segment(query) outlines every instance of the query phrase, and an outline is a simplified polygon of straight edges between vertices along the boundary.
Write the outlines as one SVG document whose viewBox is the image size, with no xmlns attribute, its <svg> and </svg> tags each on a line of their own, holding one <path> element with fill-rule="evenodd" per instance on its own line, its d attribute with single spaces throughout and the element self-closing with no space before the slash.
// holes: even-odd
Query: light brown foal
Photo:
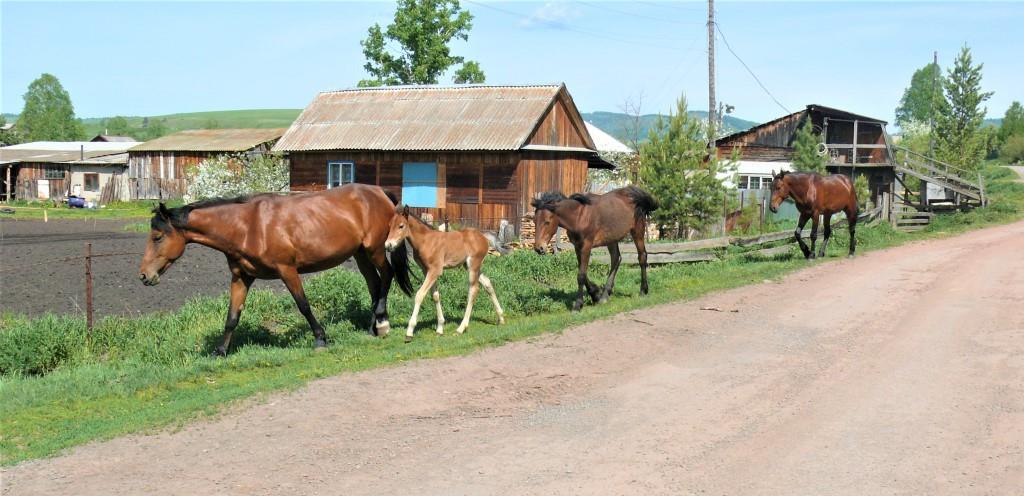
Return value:
<svg viewBox="0 0 1024 496">
<path fill-rule="evenodd" d="M 495 247 L 499 252 L 506 253 L 505 249 L 499 246 L 496 239 L 473 229 L 451 232 L 436 231 L 410 212 L 408 207 L 398 207 L 390 223 L 389 233 L 385 245 L 389 251 L 397 249 L 407 240 L 413 248 L 414 258 L 425 274 L 423 283 L 415 295 L 415 304 L 407 329 L 405 341 L 411 342 L 421 305 L 428 291 L 432 292 L 437 314 L 437 334 L 443 334 L 444 319 L 437 282 L 444 269 L 466 264 L 469 275 L 469 294 L 464 316 L 456 332 L 461 334 L 467 330 L 474 302 L 478 292 L 478 282 L 484 286 L 497 312 L 499 325 L 504 323 L 503 311 L 489 278 L 481 272 L 482 263 L 490 247 Z"/>
</svg>

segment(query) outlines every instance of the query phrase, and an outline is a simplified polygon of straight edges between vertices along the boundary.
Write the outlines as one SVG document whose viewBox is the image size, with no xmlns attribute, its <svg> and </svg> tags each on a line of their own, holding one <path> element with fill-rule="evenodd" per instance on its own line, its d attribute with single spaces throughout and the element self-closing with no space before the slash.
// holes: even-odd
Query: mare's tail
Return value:
<svg viewBox="0 0 1024 496">
<path fill-rule="evenodd" d="M 411 271 L 409 261 L 409 255 L 407 247 L 407 243 L 403 242 L 390 253 L 390 262 L 396 281 L 403 292 L 407 295 L 411 296 L 414 290 L 411 278 Z M 394 194 L 385 190 L 384 193 L 394 205 L 398 206 L 398 199 Z"/>
</svg>

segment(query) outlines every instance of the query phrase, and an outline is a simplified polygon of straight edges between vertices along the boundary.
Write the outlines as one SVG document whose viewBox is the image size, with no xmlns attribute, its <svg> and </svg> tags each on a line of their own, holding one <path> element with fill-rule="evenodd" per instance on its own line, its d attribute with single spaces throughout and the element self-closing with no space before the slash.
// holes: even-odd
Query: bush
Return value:
<svg viewBox="0 0 1024 496">
<path fill-rule="evenodd" d="M 1010 136 L 1003 145 L 1000 150 L 1000 158 L 1008 163 L 1019 163 L 1024 162 L 1024 134 L 1017 134 L 1019 135 Z"/>
<path fill-rule="evenodd" d="M 194 201 L 208 198 L 227 197 L 268 192 L 287 192 L 289 187 L 289 169 L 281 154 L 262 154 L 256 155 L 235 154 L 231 155 L 221 155 L 198 164 L 190 181 L 187 193 L 187 201 Z"/>
</svg>

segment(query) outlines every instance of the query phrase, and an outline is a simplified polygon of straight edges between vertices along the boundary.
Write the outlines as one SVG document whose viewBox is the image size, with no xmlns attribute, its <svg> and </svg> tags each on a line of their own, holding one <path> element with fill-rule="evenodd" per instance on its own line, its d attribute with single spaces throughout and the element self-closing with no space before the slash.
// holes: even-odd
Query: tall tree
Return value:
<svg viewBox="0 0 1024 496">
<path fill-rule="evenodd" d="M 937 116 L 935 132 L 938 158 L 953 165 L 973 171 L 978 168 L 985 154 L 985 143 L 980 129 L 987 109 L 981 105 L 992 96 L 992 92 L 982 92 L 981 85 L 983 64 L 974 65 L 969 48 L 964 46 L 943 82 L 944 96 L 946 102 L 942 113 Z"/>
<path fill-rule="evenodd" d="M 473 17 L 469 12 L 461 9 L 458 0 L 398 0 L 394 20 L 384 31 L 377 23 L 369 28 L 367 38 L 360 41 L 366 61 L 364 68 L 373 78 L 359 81 L 359 86 L 373 86 L 407 84 L 437 84 L 440 76 L 454 66 L 459 66 L 453 77 L 454 83 L 483 83 L 485 76 L 478 63 L 452 54 L 449 45 L 453 40 L 468 40 Z"/>
<path fill-rule="evenodd" d="M 55 76 L 45 73 L 30 84 L 24 96 L 24 107 L 17 124 L 23 136 L 29 141 L 73 141 L 83 139 L 84 133 L 81 123 L 76 119 L 73 106 L 69 95 Z"/>
<path fill-rule="evenodd" d="M 722 167 L 721 163 L 713 157 L 707 161 L 707 135 L 703 122 L 687 113 L 687 103 L 684 96 L 677 101 L 676 111 L 666 119 L 660 116 L 649 133 L 648 141 L 640 145 L 640 181 L 661 204 L 660 208 L 651 215 L 663 235 L 682 235 L 690 229 L 702 229 L 711 223 L 721 211 L 724 187 L 717 174 Z"/>
<path fill-rule="evenodd" d="M 910 86 L 906 88 L 898 106 L 895 111 L 897 125 L 901 128 L 913 122 L 924 124 L 928 124 L 934 112 L 940 112 L 938 106 L 942 104 L 942 83 L 941 68 L 935 63 L 930 63 L 915 71 L 912 76 Z"/>
<path fill-rule="evenodd" d="M 797 171 L 812 172 L 816 172 L 822 174 L 826 174 L 826 158 L 818 153 L 819 145 L 822 141 L 819 135 L 813 132 L 813 124 L 808 116 L 803 124 L 798 130 L 793 145 L 794 149 L 793 166 Z"/>
<path fill-rule="evenodd" d="M 103 133 L 108 135 L 117 136 L 130 136 L 132 131 L 130 126 L 126 118 L 122 116 L 116 116 L 103 120 L 102 125 Z"/>
<path fill-rule="evenodd" d="M 1019 101 L 1013 101 L 1011 105 L 1006 112 L 1001 124 L 999 131 L 999 135 L 1000 141 L 1005 143 L 1011 136 L 1018 135 L 1024 136 L 1024 108 Z"/>
</svg>

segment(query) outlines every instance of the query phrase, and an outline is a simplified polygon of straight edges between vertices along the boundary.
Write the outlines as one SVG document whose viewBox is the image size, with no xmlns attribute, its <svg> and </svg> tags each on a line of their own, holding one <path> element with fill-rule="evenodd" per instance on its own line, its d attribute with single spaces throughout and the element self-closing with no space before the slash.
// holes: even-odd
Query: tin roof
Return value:
<svg viewBox="0 0 1024 496">
<path fill-rule="evenodd" d="M 138 142 L 136 139 L 130 136 L 125 136 L 107 135 L 99 134 L 90 141 L 97 142 Z"/>
<path fill-rule="evenodd" d="M 469 85 L 452 87 L 436 86 L 409 86 L 365 88 L 320 93 L 305 109 L 275 146 L 278 151 L 352 150 L 433 151 L 477 150 L 506 151 L 520 150 L 560 93 L 575 112 L 575 107 L 563 84 L 552 85 L 512 86 Z"/>
<path fill-rule="evenodd" d="M 27 143 L 0 148 L 0 164 L 13 163 L 90 163 L 116 165 L 124 165 L 127 161 L 126 151 L 138 143 L 130 142 L 44 142 Z"/>
<path fill-rule="evenodd" d="M 248 150 L 267 142 L 276 140 L 284 134 L 285 129 L 280 128 L 258 129 L 225 129 L 185 130 L 146 142 L 130 149 L 131 152 L 164 151 L 232 152 L 240 152 Z"/>
<path fill-rule="evenodd" d="M 635 153 L 632 149 L 598 127 L 586 121 L 585 125 L 596 146 L 598 151 L 602 152 Z"/>
</svg>

